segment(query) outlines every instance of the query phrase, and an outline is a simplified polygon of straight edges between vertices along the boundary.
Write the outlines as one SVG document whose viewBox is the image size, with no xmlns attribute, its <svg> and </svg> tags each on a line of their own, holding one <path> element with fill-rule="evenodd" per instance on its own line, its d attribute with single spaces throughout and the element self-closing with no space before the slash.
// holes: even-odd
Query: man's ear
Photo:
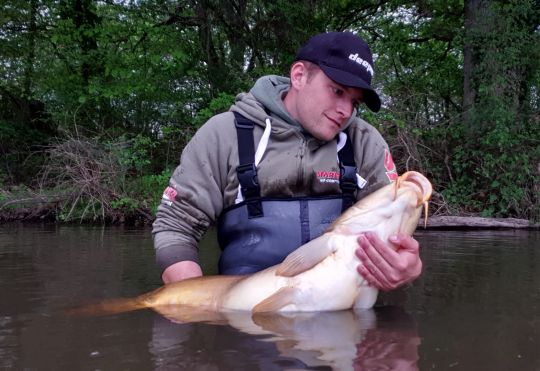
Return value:
<svg viewBox="0 0 540 371">
<path fill-rule="evenodd" d="M 308 77 L 308 69 L 306 65 L 303 61 L 296 61 L 291 67 L 290 72 L 290 76 L 291 86 L 296 89 L 300 89 L 306 84 Z"/>
</svg>

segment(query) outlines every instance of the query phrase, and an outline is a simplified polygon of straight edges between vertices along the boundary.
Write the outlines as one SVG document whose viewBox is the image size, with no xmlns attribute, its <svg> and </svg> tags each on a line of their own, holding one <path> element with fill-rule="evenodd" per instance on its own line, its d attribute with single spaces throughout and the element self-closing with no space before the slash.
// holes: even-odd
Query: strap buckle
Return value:
<svg viewBox="0 0 540 371">
<path fill-rule="evenodd" d="M 356 167 L 352 166 L 340 165 L 340 187 L 343 193 L 353 193 L 357 190 L 356 173 Z"/>
</svg>

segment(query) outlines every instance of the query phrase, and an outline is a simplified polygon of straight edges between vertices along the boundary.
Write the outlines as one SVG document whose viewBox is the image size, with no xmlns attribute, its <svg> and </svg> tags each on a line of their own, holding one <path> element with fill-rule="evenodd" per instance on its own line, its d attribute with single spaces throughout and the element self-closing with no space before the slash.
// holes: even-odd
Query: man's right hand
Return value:
<svg viewBox="0 0 540 371">
<path fill-rule="evenodd" d="M 166 284 L 175 282 L 190 278 L 198 277 L 203 275 L 201 267 L 195 262 L 186 260 L 174 264 L 165 269 L 162 275 L 162 281 Z"/>
</svg>

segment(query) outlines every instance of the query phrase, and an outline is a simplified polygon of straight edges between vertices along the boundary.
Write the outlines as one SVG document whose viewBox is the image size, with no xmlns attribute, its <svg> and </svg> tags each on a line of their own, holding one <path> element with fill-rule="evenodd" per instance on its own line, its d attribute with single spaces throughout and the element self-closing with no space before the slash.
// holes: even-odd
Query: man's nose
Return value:
<svg viewBox="0 0 540 371">
<path fill-rule="evenodd" d="M 336 111 L 344 118 L 347 118 L 351 116 L 353 108 L 353 106 L 352 102 L 351 102 L 346 99 L 339 99 L 337 103 Z"/>
</svg>

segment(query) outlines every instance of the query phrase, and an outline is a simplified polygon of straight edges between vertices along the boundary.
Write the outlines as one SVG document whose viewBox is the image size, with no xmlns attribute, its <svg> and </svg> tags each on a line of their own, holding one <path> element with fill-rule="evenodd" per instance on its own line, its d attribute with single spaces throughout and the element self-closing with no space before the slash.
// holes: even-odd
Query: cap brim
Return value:
<svg viewBox="0 0 540 371">
<path fill-rule="evenodd" d="M 381 105 L 380 97 L 370 85 L 365 81 L 356 75 L 354 75 L 345 71 L 328 66 L 323 64 L 319 64 L 319 66 L 328 77 L 339 84 L 350 87 L 355 87 L 363 89 L 364 93 L 363 101 L 370 110 L 377 113 L 380 109 Z"/>
</svg>

